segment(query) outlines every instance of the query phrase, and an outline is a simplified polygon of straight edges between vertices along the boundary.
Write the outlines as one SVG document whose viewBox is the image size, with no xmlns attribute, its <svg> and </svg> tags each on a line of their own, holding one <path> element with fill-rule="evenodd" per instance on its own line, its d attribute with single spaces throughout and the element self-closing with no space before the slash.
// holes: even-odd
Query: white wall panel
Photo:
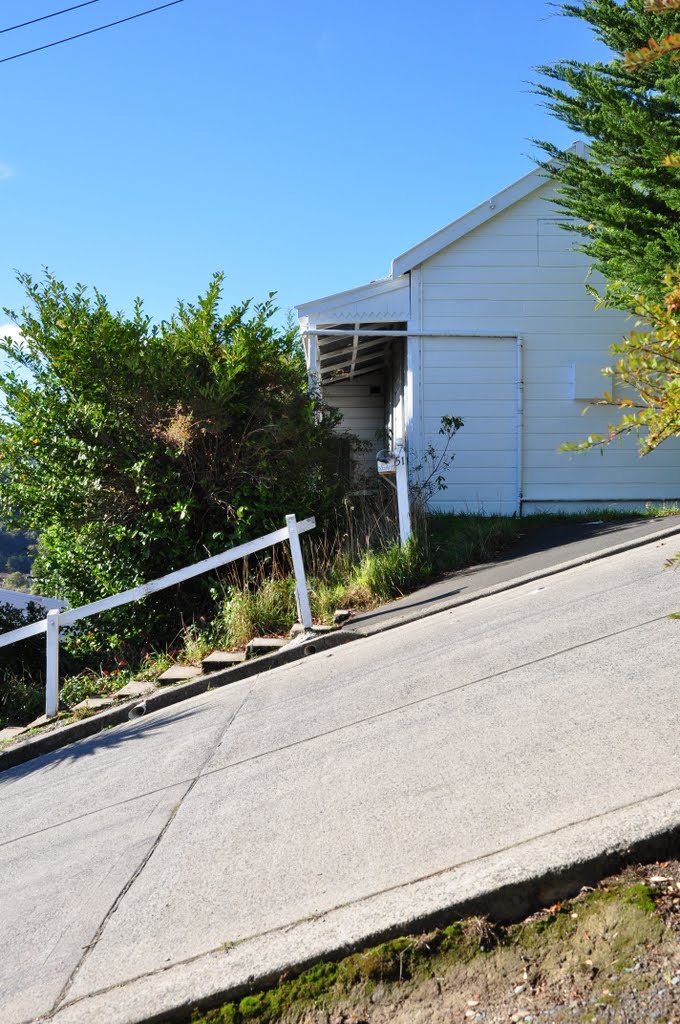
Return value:
<svg viewBox="0 0 680 1024">
<path fill-rule="evenodd" d="M 495 265 L 487 265 L 457 264 L 455 278 L 457 283 L 474 285 L 479 284 L 487 285 L 494 284 L 518 284 L 533 283 L 562 286 L 567 281 L 583 287 L 586 282 L 593 284 L 593 276 L 588 276 L 588 267 L 574 266 L 570 269 L 542 267 L 537 265 L 530 269 L 525 266 L 514 266 L 506 261 Z M 444 264 L 428 266 L 427 277 L 428 285 L 432 285 L 449 282 L 451 278 L 451 266 Z"/>
<path fill-rule="evenodd" d="M 323 394 L 328 405 L 338 409 L 344 414 L 339 430 L 351 432 L 370 444 L 369 451 L 356 453 L 352 456 L 356 464 L 369 472 L 375 464 L 375 452 L 379 446 L 375 435 L 385 428 L 385 407 L 384 380 L 382 374 L 368 374 L 354 381 L 345 381 L 324 387 Z"/>
<path fill-rule="evenodd" d="M 525 500 L 553 502 L 673 499 L 680 491 L 680 442 L 667 442 L 651 462 L 639 458 L 634 442 L 613 446 L 601 456 L 597 451 L 573 456 L 556 452 L 560 444 L 607 431 L 608 424 L 620 418 L 616 407 L 593 407 L 583 416 L 588 403 L 574 399 L 575 364 L 610 365 L 609 347 L 634 326 L 633 318 L 617 310 L 595 310 L 595 301 L 586 291 L 588 259 L 572 249 L 582 238 L 559 227 L 562 214 L 548 203 L 550 184 L 496 216 L 428 260 L 420 268 L 422 284 L 422 330 L 520 333 L 524 350 L 524 396 L 522 493 Z M 462 473 L 468 473 L 475 452 L 484 453 L 482 468 L 489 468 L 488 453 L 505 442 L 505 453 L 510 458 L 515 436 L 510 421 L 514 408 L 514 395 L 501 399 L 505 373 L 514 369 L 513 347 L 481 339 L 469 339 L 462 347 L 423 339 L 424 431 L 434 437 L 440 415 L 451 411 L 466 418 L 466 425 L 456 437 L 454 447 L 467 446 L 452 474 L 457 490 L 444 492 L 438 504 L 456 507 L 466 499 Z M 477 503 L 490 497 L 471 481 L 468 498 Z M 609 387 L 610 381 L 597 373 L 598 395 Z M 593 274 L 587 282 L 602 289 L 602 277 Z"/>
<path fill-rule="evenodd" d="M 423 290 L 425 299 L 434 301 L 487 301 L 492 294 L 494 301 L 522 302 L 533 301 L 546 301 L 546 282 L 539 280 L 526 280 L 518 288 L 520 282 L 500 280 L 490 285 L 489 281 L 467 282 L 433 282 L 428 280 Z M 573 281 L 564 281 L 559 284 L 560 302 L 570 301 L 582 303 L 589 312 L 592 308 L 593 301 L 584 289 L 583 281 L 575 277 Z M 549 286 L 550 290 L 556 290 L 557 280 Z M 537 309 L 535 315 L 539 315 Z"/>
<path fill-rule="evenodd" d="M 455 457 L 446 477 L 447 489 L 436 496 L 436 507 L 457 511 L 482 511 L 486 513 L 511 514 L 517 508 L 517 370 L 516 345 L 513 339 L 457 338 L 424 338 L 422 344 L 422 437 L 438 449 L 443 442 L 438 432 L 442 415 L 456 415 L 465 419 L 464 427 L 455 435 L 452 446 Z"/>
<path fill-rule="evenodd" d="M 680 482 L 676 481 L 661 481 L 654 483 L 636 484 L 632 482 L 608 482 L 605 489 L 602 484 L 590 484 L 579 481 L 578 494 L 574 487 L 565 489 L 564 483 L 552 484 L 542 482 L 538 485 L 531 483 L 525 488 L 524 499 L 529 502 L 558 502 L 562 505 L 572 501 L 616 502 L 621 501 L 666 501 L 673 502 L 680 499 Z M 637 495 L 640 490 L 645 490 L 644 497 Z"/>
</svg>

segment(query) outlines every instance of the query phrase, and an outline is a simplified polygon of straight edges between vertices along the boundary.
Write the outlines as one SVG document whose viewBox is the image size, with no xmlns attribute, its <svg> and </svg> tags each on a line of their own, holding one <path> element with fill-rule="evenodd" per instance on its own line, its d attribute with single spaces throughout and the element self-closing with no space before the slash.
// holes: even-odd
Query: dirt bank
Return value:
<svg viewBox="0 0 680 1024">
<path fill-rule="evenodd" d="M 506 928 L 478 918 L 453 922 L 449 927 L 425 934 L 409 936 L 351 955 L 338 963 L 320 964 L 296 979 L 282 979 L 278 987 L 191 1017 L 193 1024 L 372 1024 L 508 1024 L 550 1022 L 602 1022 L 608 1024 L 680 1024 L 680 861 L 629 867 L 622 875 L 607 879 L 595 890 L 583 891 L 575 900 L 548 908 Z"/>
</svg>

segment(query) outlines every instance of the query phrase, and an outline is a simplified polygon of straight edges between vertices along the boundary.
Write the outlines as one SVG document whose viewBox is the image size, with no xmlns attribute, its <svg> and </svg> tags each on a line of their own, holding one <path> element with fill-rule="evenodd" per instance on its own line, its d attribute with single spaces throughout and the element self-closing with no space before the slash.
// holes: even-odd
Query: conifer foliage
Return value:
<svg viewBox="0 0 680 1024">
<path fill-rule="evenodd" d="M 680 172 L 674 161 L 680 149 L 680 66 L 677 62 L 680 39 L 680 11 L 676 0 L 582 0 L 558 5 L 562 15 L 584 21 L 611 52 L 611 59 L 588 63 L 569 58 L 537 69 L 544 79 L 534 87 L 553 114 L 590 143 L 590 156 L 564 152 L 549 142 L 538 143 L 553 163 L 547 168 L 560 187 L 559 206 L 578 220 L 573 229 L 583 235 L 582 247 L 608 279 L 623 282 L 632 292 L 643 292 L 651 298 L 662 299 L 664 273 L 680 264 Z"/>
<path fill-rule="evenodd" d="M 676 258 L 676 269 L 666 269 L 657 286 L 653 277 L 647 294 L 638 286 L 634 292 L 626 279 L 612 280 L 599 304 L 631 309 L 641 318 L 637 327 L 619 344 L 613 344 L 611 350 L 616 362 L 602 372 L 627 389 L 626 397 L 615 398 L 610 390 L 598 404 L 616 405 L 624 411 L 618 424 L 610 424 L 608 434 L 591 436 L 577 444 L 564 444 L 562 450 L 582 450 L 609 443 L 614 439 L 633 432 L 638 434 L 641 454 L 646 454 L 664 441 L 680 433 L 680 272 Z M 651 67 L 666 69 L 666 92 L 677 96 L 676 81 L 669 72 L 680 58 L 680 32 L 672 31 L 658 39 L 650 38 L 646 44 L 624 53 L 621 67 L 636 79 Z M 680 9 L 680 0 L 644 0 L 643 14 L 675 15 Z M 615 180 L 618 169 L 633 166 L 625 150 L 617 163 L 588 169 L 605 176 L 599 180 Z M 673 169 L 680 168 L 680 153 L 668 150 L 658 162 L 657 167 Z M 610 229 L 608 239 L 603 229 L 589 250 L 597 257 L 597 244 L 615 240 L 615 233 Z M 649 204 L 652 198 L 651 191 L 638 187 L 639 205 Z M 663 83 L 647 83 L 647 96 L 655 99 Z M 671 210 L 678 208 L 673 190 L 667 186 L 665 192 Z M 615 263 L 611 260 L 601 268 L 610 275 Z M 609 6 L 621 14 L 621 7 L 612 1 Z M 616 60 L 610 67 L 617 72 L 618 64 Z M 666 234 L 665 242 L 672 241 L 674 236 Z M 641 235 L 642 246 L 650 240 Z M 600 152 L 595 144 L 592 151 Z M 673 561 L 680 561 L 680 554 Z"/>
</svg>

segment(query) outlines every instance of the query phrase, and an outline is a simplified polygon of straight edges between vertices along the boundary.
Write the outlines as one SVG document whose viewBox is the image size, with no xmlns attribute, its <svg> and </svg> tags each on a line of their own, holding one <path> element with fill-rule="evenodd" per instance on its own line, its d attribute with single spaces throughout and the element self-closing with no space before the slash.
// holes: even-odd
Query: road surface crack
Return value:
<svg viewBox="0 0 680 1024">
<path fill-rule="evenodd" d="M 202 776 L 207 765 L 250 697 L 258 679 L 255 679 L 240 704 L 227 721 L 218 735 L 215 743 L 208 752 L 197 773 L 189 782 L 178 801 L 171 809 L 164 825 L 142 859 L 109 908 L 90 942 L 83 949 L 83 953 L 64 984 L 47 1016 L 48 1019 L 54 1016 L 66 999 L 79 973 L 101 937 L 109 921 L 115 914 L 122 901 L 140 876 L 165 837 L 182 805 Z"/>
</svg>

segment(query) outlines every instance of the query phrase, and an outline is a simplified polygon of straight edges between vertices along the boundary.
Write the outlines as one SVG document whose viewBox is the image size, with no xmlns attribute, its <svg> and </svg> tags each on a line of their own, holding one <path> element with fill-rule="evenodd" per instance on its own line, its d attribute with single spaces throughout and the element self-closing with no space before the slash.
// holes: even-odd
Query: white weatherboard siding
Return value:
<svg viewBox="0 0 680 1024">
<path fill-rule="evenodd" d="M 454 414 L 463 418 L 466 426 L 454 437 L 455 460 L 448 474 L 448 487 L 437 495 L 437 506 L 444 511 L 482 512 L 509 515 L 518 510 L 518 408 L 516 343 L 510 339 L 442 337 L 423 339 L 421 372 L 422 382 L 422 399 L 420 405 L 420 433 L 424 452 L 430 444 L 440 450 L 444 439 L 439 433 L 442 416 Z"/>
<path fill-rule="evenodd" d="M 327 385 L 323 390 L 324 398 L 328 405 L 341 411 L 343 417 L 339 430 L 351 432 L 370 445 L 367 451 L 354 454 L 353 461 L 359 467 L 376 476 L 376 450 L 383 445 L 378 443 L 378 437 L 385 427 L 385 410 L 384 377 L 382 373 L 364 375 L 353 381 Z"/>
<path fill-rule="evenodd" d="M 578 238 L 562 229 L 546 198 L 552 193 L 549 183 L 421 263 L 421 330 L 520 335 L 523 342 L 523 402 L 521 487 L 523 507 L 566 507 L 573 502 L 671 500 L 680 497 L 680 444 L 676 439 L 640 461 L 633 440 L 598 451 L 574 455 L 556 452 L 561 443 L 605 432 L 609 422 L 618 420 L 618 410 L 599 406 L 581 415 L 593 394 L 575 397 L 593 381 L 600 394 L 609 383 L 595 371 L 611 362 L 607 349 L 633 325 L 622 312 L 596 309 L 584 287 L 589 269 L 587 258 L 570 250 Z M 421 343 L 421 418 L 425 439 L 435 438 L 439 416 L 446 412 L 462 416 L 467 423 L 453 442 L 457 455 L 449 473 L 449 487 L 436 498 L 438 508 L 473 508 L 485 494 L 484 511 L 495 512 L 499 501 L 507 505 L 514 431 L 509 359 L 511 344 L 474 339 L 462 346 L 425 338 Z M 432 353 L 438 344 L 448 365 L 432 369 Z M 497 459 L 491 455 L 497 443 Z"/>
<path fill-rule="evenodd" d="M 368 390 L 373 377 L 334 382 L 326 372 L 325 396 L 345 414 L 345 426 L 371 441 L 382 424 L 398 431 L 403 423 L 413 471 L 428 445 L 441 446 L 440 426 L 442 415 L 460 415 L 466 423 L 453 440 L 455 457 L 447 474 L 447 488 L 435 496 L 434 504 L 444 510 L 498 512 L 588 508 L 599 504 L 627 506 L 680 500 L 680 438 L 665 442 L 660 449 L 640 459 L 635 438 L 584 453 L 560 453 L 561 444 L 608 433 L 608 425 L 621 417 L 617 407 L 587 407 L 612 385 L 599 371 L 611 362 L 609 348 L 634 326 L 633 318 L 614 310 L 597 310 L 585 287 L 588 282 L 603 290 L 605 281 L 591 273 L 587 258 L 573 249 L 581 237 L 563 228 L 569 219 L 550 202 L 554 186 L 536 170 L 393 260 L 391 277 L 298 307 L 311 365 L 315 370 L 315 349 L 324 343 L 314 331 L 317 326 L 379 324 L 406 327 L 407 344 L 396 339 L 385 362 L 381 396 Z M 587 150 L 578 142 L 573 149 L 584 156 Z"/>
</svg>

